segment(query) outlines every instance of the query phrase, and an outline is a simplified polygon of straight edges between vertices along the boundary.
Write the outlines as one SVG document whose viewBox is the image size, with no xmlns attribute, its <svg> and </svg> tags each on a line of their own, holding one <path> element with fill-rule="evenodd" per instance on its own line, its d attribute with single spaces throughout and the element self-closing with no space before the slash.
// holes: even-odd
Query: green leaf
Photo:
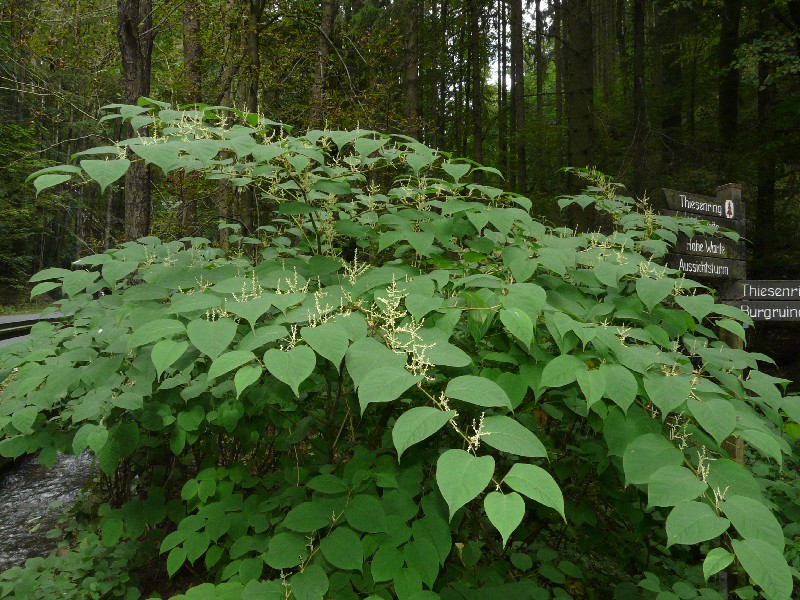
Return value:
<svg viewBox="0 0 800 600">
<path fill-rule="evenodd" d="M 71 297 L 78 293 L 83 291 L 99 277 L 100 273 L 93 271 L 76 270 L 71 272 L 64 277 L 62 287 L 65 294 Z"/>
<path fill-rule="evenodd" d="M 762 455 L 772 458 L 782 467 L 782 452 L 780 442 L 772 435 L 762 431 L 751 429 L 747 429 L 740 432 L 739 436 L 749 444 L 757 449 Z"/>
<path fill-rule="evenodd" d="M 563 495 L 559 486 L 550 474 L 538 466 L 522 463 L 515 463 L 502 481 L 516 491 L 541 504 L 555 509 L 565 520 Z"/>
<path fill-rule="evenodd" d="M 511 403 L 505 391 L 498 385 L 487 378 L 469 375 L 463 375 L 450 380 L 445 388 L 445 395 L 450 398 L 464 401 L 481 407 L 502 407 L 511 408 Z"/>
<path fill-rule="evenodd" d="M 523 498 L 515 492 L 507 494 L 503 494 L 499 492 L 491 492 L 484 498 L 484 506 L 488 518 L 501 534 L 504 548 L 507 543 L 509 537 L 522 521 L 525 511 L 525 504 Z"/>
<path fill-rule="evenodd" d="M 294 216 L 314 213 L 320 211 L 321 209 L 305 202 L 293 201 L 282 201 L 278 207 L 278 213 L 284 215 L 294 215 Z"/>
<path fill-rule="evenodd" d="M 440 308 L 444 303 L 444 298 L 436 296 L 432 296 L 415 293 L 409 293 L 404 300 L 406 307 L 414 318 L 418 322 L 429 313 Z"/>
<path fill-rule="evenodd" d="M 296 600 L 322 600 L 329 588 L 329 582 L 328 577 L 323 569 L 317 564 L 312 564 L 290 578 L 290 584 L 293 595 Z"/>
<path fill-rule="evenodd" d="M 745 331 L 742 325 L 738 322 L 731 319 L 720 319 L 716 321 L 716 325 L 732 333 L 738 337 L 742 340 L 745 340 L 746 336 Z"/>
<path fill-rule="evenodd" d="M 332 565 L 338 569 L 362 571 L 364 556 L 363 546 L 360 536 L 348 528 L 340 526 L 336 528 L 329 534 L 320 541 L 320 548 L 325 559 Z"/>
<path fill-rule="evenodd" d="M 540 382 L 540 389 L 562 387 L 576 381 L 578 372 L 587 370 L 586 364 L 581 360 L 575 356 L 568 354 L 562 354 L 557 356 L 545 365 Z"/>
<path fill-rule="evenodd" d="M 186 550 L 187 560 L 192 564 L 202 555 L 206 552 L 210 543 L 210 537 L 207 531 L 203 530 L 201 531 L 193 532 L 188 534 L 183 545 Z"/>
<path fill-rule="evenodd" d="M 441 164 L 441 168 L 449 175 L 453 178 L 454 183 L 459 183 L 460 179 L 470 171 L 471 165 L 462 163 L 454 163 L 446 161 Z"/>
<path fill-rule="evenodd" d="M 331 513 L 330 508 L 326 503 L 310 501 L 301 503 L 290 510 L 282 522 L 283 526 L 294 531 L 306 533 L 325 528 L 331 524 Z"/>
<path fill-rule="evenodd" d="M 71 179 L 71 175 L 65 174 L 46 174 L 38 177 L 33 181 L 37 196 L 44 190 L 55 186 L 65 182 Z"/>
<path fill-rule="evenodd" d="M 255 299 L 243 302 L 228 302 L 226 305 L 226 310 L 248 321 L 252 329 L 254 329 L 259 318 L 265 314 L 269 310 L 271 306 L 270 302 L 260 298 Z"/>
<path fill-rule="evenodd" d="M 212 362 L 208 372 L 208 379 L 210 380 L 225 374 L 247 363 L 256 359 L 255 355 L 251 352 L 247 351 L 231 351 L 221 355 Z"/>
<path fill-rule="evenodd" d="M 677 296 L 675 299 L 677 304 L 696 319 L 699 322 L 714 309 L 714 301 L 713 297 L 707 294 L 691 296 Z"/>
<path fill-rule="evenodd" d="M 341 195 L 347 195 L 354 192 L 348 182 L 343 180 L 323 179 L 322 178 L 315 181 L 312 187 L 314 189 L 328 194 Z"/>
<path fill-rule="evenodd" d="M 692 415 L 703 429 L 711 435 L 718 444 L 722 444 L 727 437 L 732 433 L 736 425 L 736 410 L 730 401 L 724 398 L 712 397 L 707 399 L 699 400 L 691 398 L 687 401 L 687 405 Z"/>
<path fill-rule="evenodd" d="M 738 559 L 751 579 L 762 588 L 766 596 L 771 600 L 787 599 L 792 597 L 793 583 L 791 570 L 782 553 L 772 545 L 760 539 L 747 539 L 743 540 L 733 539 L 732 543 L 733 549 Z"/>
<path fill-rule="evenodd" d="M 500 320 L 509 332 L 521 342 L 528 349 L 533 338 L 533 331 L 534 327 L 531 318 L 519 308 L 505 308 L 500 311 Z"/>
<path fill-rule="evenodd" d="M 606 380 L 605 373 L 598 369 L 593 369 L 588 371 L 580 370 L 577 372 L 576 379 L 589 407 L 601 400 L 605 393 L 606 385 Z"/>
<path fill-rule="evenodd" d="M 696 476 L 693 472 L 685 467 L 677 465 L 667 465 L 656 470 L 650 477 L 648 484 L 648 506 L 673 506 L 694 500 L 708 489 L 707 484 Z"/>
<path fill-rule="evenodd" d="M 269 566 L 275 569 L 287 569 L 295 567 L 301 563 L 308 555 L 307 541 L 305 537 L 295 533 L 282 532 L 275 535 L 270 539 L 267 550 L 263 557 L 264 562 Z"/>
<path fill-rule="evenodd" d="M 475 498 L 484 490 L 491 480 L 494 471 L 495 463 L 494 458 L 490 456 L 477 457 L 463 450 L 457 449 L 450 449 L 443 453 L 437 461 L 436 476 L 437 485 L 449 508 L 449 517 L 451 521 L 456 511 L 467 503 Z"/>
<path fill-rule="evenodd" d="M 727 490 L 727 494 L 734 495 L 742 495 L 763 502 L 761 487 L 748 469 L 732 460 L 720 458 L 713 462 L 707 478 L 707 482 L 711 489 Z"/>
<path fill-rule="evenodd" d="M 680 544 L 693 545 L 720 536 L 728 529 L 730 522 L 726 519 L 718 516 L 710 506 L 703 502 L 694 501 L 681 504 L 674 507 L 666 519 L 667 545 Z"/>
<path fill-rule="evenodd" d="M 237 396 L 238 399 L 245 389 L 257 381 L 258 381 L 263 371 L 262 367 L 259 365 L 255 366 L 249 365 L 239 368 L 234 377 L 234 384 Z"/>
<path fill-rule="evenodd" d="M 151 359 L 159 376 L 179 358 L 183 355 L 189 345 L 187 341 L 176 341 L 169 339 L 157 342 L 153 347 L 151 353 Z"/>
<path fill-rule="evenodd" d="M 169 577 L 172 577 L 184 563 L 186 558 L 186 550 L 184 546 L 179 546 L 172 549 L 169 554 L 167 560 L 167 570 Z"/>
<path fill-rule="evenodd" d="M 439 558 L 437 549 L 430 540 L 423 538 L 421 539 L 415 539 L 407 543 L 404 548 L 404 556 L 406 565 L 412 570 L 418 574 L 422 582 L 430 588 L 432 588 L 439 573 Z"/>
<path fill-rule="evenodd" d="M 456 415 L 456 411 L 442 411 L 436 408 L 423 406 L 411 408 L 398 417 L 392 430 L 392 437 L 394 445 L 398 453 L 398 461 L 406 449 L 436 433 L 452 418 Z"/>
<path fill-rule="evenodd" d="M 316 353 L 331 361 L 338 371 L 342 361 L 349 347 L 349 340 L 344 327 L 334 322 L 329 321 L 313 328 L 308 327 L 301 329 L 301 336 Z"/>
<path fill-rule="evenodd" d="M 123 524 L 121 519 L 114 517 L 106 517 L 101 520 L 102 538 L 102 544 L 108 548 L 115 547 L 123 531 Z"/>
<path fill-rule="evenodd" d="M 638 393 L 638 386 L 636 378 L 631 371 L 622 365 L 604 363 L 599 367 L 600 372 L 604 375 L 606 384 L 605 391 L 605 395 L 621 408 L 625 413 L 634 402 Z"/>
<path fill-rule="evenodd" d="M 122 177 L 127 171 L 131 163 L 127 158 L 111 160 L 84 160 L 80 161 L 80 165 L 87 174 L 100 185 L 102 194 L 108 186 Z"/>
<path fill-rule="evenodd" d="M 36 284 L 32 289 L 30 293 L 30 297 L 31 299 L 45 293 L 62 286 L 62 282 L 47 281 Z"/>
<path fill-rule="evenodd" d="M 109 434 L 108 430 L 102 425 L 98 425 L 89 432 L 86 439 L 87 445 L 95 454 L 99 454 L 106 444 Z"/>
<path fill-rule="evenodd" d="M 729 566 L 734 561 L 734 555 L 722 548 L 717 548 L 710 550 L 703 562 L 703 573 L 706 580 Z"/>
<path fill-rule="evenodd" d="M 675 285 L 675 280 L 670 278 L 653 279 L 649 277 L 640 277 L 636 282 L 636 293 L 649 312 L 651 310 L 673 292 Z"/>
<path fill-rule="evenodd" d="M 378 368 L 397 365 L 402 368 L 406 363 L 406 357 L 389 349 L 385 345 L 373 338 L 367 337 L 354 342 L 346 352 L 346 364 L 348 372 L 357 388 L 360 384 L 362 379 L 371 371 Z"/>
<path fill-rule="evenodd" d="M 18 432 L 24 434 L 28 434 L 33 432 L 32 427 L 38 414 L 38 410 L 34 405 L 15 410 L 11 416 L 11 423 Z"/>
<path fill-rule="evenodd" d="M 130 149 L 139 156 L 145 160 L 146 164 L 156 164 L 164 173 L 168 173 L 176 164 L 178 160 L 179 144 L 168 142 L 158 142 L 145 144 L 141 143 L 131 144 Z"/>
<path fill-rule="evenodd" d="M 722 510 L 740 535 L 746 539 L 758 539 L 772 545 L 779 551 L 783 553 L 785 543 L 783 531 L 778 521 L 771 511 L 762 503 L 745 496 L 735 495 L 727 496 L 721 506 Z"/>
<path fill-rule="evenodd" d="M 649 482 L 651 475 L 664 466 L 679 465 L 683 463 L 683 453 L 661 435 L 656 433 L 649 433 L 640 436 L 631 442 L 627 447 L 623 455 L 623 467 L 626 481 L 626 485 L 635 484 L 645 484 Z"/>
<path fill-rule="evenodd" d="M 187 331 L 189 339 L 194 346 L 200 351 L 213 359 L 215 359 L 228 348 L 236 335 L 237 325 L 233 319 L 227 318 L 222 318 L 214 321 L 210 321 L 203 318 L 199 318 L 191 321 L 187 327 Z"/>
<path fill-rule="evenodd" d="M 128 341 L 128 348 L 133 349 L 148 344 L 161 339 L 176 336 L 174 335 L 185 333 L 185 327 L 181 322 L 175 319 L 158 319 L 146 323 L 134 329 Z"/>
<path fill-rule="evenodd" d="M 274 377 L 286 384 L 294 391 L 295 395 L 299 397 L 299 385 L 311 375 L 316 365 L 316 354 L 309 346 L 297 346 L 286 351 L 271 349 L 264 354 L 264 365 Z"/>
<path fill-rule="evenodd" d="M 386 512 L 380 500 L 374 496 L 363 494 L 359 494 L 352 498 L 345 510 L 344 515 L 349 525 L 356 530 L 368 533 L 382 533 L 388 531 L 388 525 Z"/>
<path fill-rule="evenodd" d="M 507 295 L 501 297 L 501 302 L 504 308 L 509 309 L 517 308 L 529 316 L 532 322 L 534 322 L 546 304 L 547 299 L 545 290 L 541 287 L 532 283 L 516 283 L 507 287 Z M 529 258 L 526 262 L 530 262 Z"/>
<path fill-rule="evenodd" d="M 547 457 L 547 450 L 536 435 L 517 421 L 509 417 L 500 415 L 485 417 L 482 430 L 481 441 L 489 446 L 507 453 L 528 457 Z"/>
<path fill-rule="evenodd" d="M 305 484 L 307 488 L 327 494 L 341 494 L 347 492 L 348 488 L 347 484 L 340 478 L 330 474 L 325 474 L 314 477 Z"/>
<path fill-rule="evenodd" d="M 395 577 L 403 566 L 405 562 L 403 555 L 399 550 L 389 545 L 381 545 L 372 558 L 371 565 L 371 570 L 372 576 L 375 582 L 389 581 Z"/>
<path fill-rule="evenodd" d="M 207 293 L 193 293 L 191 294 L 177 293 L 171 297 L 168 312 L 174 314 L 181 314 L 204 311 L 204 314 L 207 310 L 219 307 L 221 303 L 221 298 L 215 294 Z M 237 314 L 234 310 L 230 312 Z"/>
<path fill-rule="evenodd" d="M 648 374 L 643 381 L 645 389 L 650 399 L 661 412 L 662 420 L 666 419 L 667 415 L 679 408 L 685 403 L 691 393 L 692 385 L 692 378 L 688 375 L 680 375 L 668 376 L 660 374 Z"/>
<path fill-rule="evenodd" d="M 129 261 L 109 260 L 104 263 L 102 267 L 102 277 L 108 282 L 113 284 L 137 270 L 138 266 L 138 261 Z"/>
<path fill-rule="evenodd" d="M 422 376 L 412 374 L 402 367 L 391 366 L 376 369 L 371 371 L 362 379 L 358 389 L 358 396 L 361 408 L 362 415 L 369 403 L 383 403 L 392 401 L 396 399 L 412 386 L 421 381 Z"/>
</svg>

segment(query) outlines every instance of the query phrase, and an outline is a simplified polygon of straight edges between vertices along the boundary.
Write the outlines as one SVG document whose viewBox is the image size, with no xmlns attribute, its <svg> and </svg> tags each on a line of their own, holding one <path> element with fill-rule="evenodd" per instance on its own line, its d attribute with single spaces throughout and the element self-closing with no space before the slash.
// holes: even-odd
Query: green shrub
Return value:
<svg viewBox="0 0 800 600">
<path fill-rule="evenodd" d="M 212 108 L 183 112 L 145 101 L 141 107 L 118 106 L 114 116 L 154 125 L 158 135 L 92 151 L 112 158 L 37 174 L 38 190 L 75 176 L 108 185 L 125 173 L 122 145 L 164 170 L 197 170 L 235 186 L 252 186 L 278 209 L 270 224 L 249 235 L 234 231 L 225 252 L 201 237 L 170 242 L 148 237 L 78 261 L 74 270 L 50 269 L 37 274 L 34 295 L 58 288 L 64 297 L 55 304 L 68 317 L 62 325 L 38 324 L 27 342 L 2 355 L 2 377 L 15 373 L 0 403 L 0 455 L 35 453 L 47 464 L 59 453 L 93 452 L 102 473 L 94 493 L 102 498 L 83 534 L 97 542 L 87 553 L 154 544 L 159 554 L 138 552 L 128 584 L 106 592 L 129 597 L 171 588 L 146 583 L 142 571 L 154 569 L 189 598 L 384 598 L 415 599 L 623 597 L 626 591 L 658 598 L 720 598 L 707 580 L 738 558 L 747 576 L 771 598 L 789 598 L 793 575 L 784 556 L 783 510 L 776 515 L 771 483 L 790 448 L 783 435 L 784 420 L 800 418 L 794 399 L 782 399 L 777 380 L 757 370 L 761 356 L 727 346 L 716 331 L 744 336 L 742 311 L 715 301 L 706 288 L 657 263 L 677 236 L 704 227 L 639 209 L 595 172 L 585 195 L 566 199 L 606 214 L 608 231 L 585 234 L 547 227 L 529 215 L 529 200 L 469 181 L 469 173 L 483 168 L 436 151 L 408 138 L 365 131 L 313 131 L 297 138 L 270 121 Z M 37 594 L 19 574 L 0 576 L 0 598 Z M 753 473 L 727 457 L 723 444 L 738 437 L 748 442 Z M 21 572 L 62 567 L 39 559 Z"/>
</svg>

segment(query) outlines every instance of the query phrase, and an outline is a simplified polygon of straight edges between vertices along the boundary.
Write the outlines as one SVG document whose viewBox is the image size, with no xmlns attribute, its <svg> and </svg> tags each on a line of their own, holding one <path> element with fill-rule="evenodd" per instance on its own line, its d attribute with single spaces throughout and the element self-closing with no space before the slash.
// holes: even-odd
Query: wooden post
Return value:
<svg viewBox="0 0 800 600">
<path fill-rule="evenodd" d="M 718 202 L 732 211 L 734 206 L 743 212 L 739 217 L 744 227 L 746 226 L 745 215 L 745 206 L 742 200 L 741 184 L 727 184 L 718 187 L 716 191 Z M 723 445 L 730 457 L 734 459 L 737 464 L 745 466 L 744 451 L 744 440 L 737 438 L 733 441 L 729 438 Z M 720 592 L 726 600 L 729 596 L 731 582 L 736 582 L 737 574 L 732 565 L 719 573 Z M 720 289 L 721 300 L 730 300 L 736 298 L 741 280 L 735 279 L 726 282 Z M 726 343 L 731 348 L 740 350 L 744 348 L 744 340 L 726 330 L 720 329 L 720 339 Z M 746 280 L 746 262 L 744 278 Z M 744 235 L 745 231 L 739 232 Z"/>
</svg>

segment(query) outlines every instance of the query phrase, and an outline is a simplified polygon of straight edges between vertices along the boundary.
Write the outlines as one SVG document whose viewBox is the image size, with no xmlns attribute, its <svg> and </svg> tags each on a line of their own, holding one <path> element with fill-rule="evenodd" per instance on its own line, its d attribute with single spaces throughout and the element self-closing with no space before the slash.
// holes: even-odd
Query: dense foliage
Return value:
<svg viewBox="0 0 800 600">
<path fill-rule="evenodd" d="M 708 231 L 708 226 L 658 215 L 616 192 L 618 187 L 592 171 L 587 193 L 560 201 L 600 212 L 604 229 L 587 235 L 547 226 L 530 216 L 528 199 L 468 180 L 486 168 L 432 150 L 414 139 L 365 131 L 310 131 L 300 137 L 255 115 L 214 108 L 180 111 L 146 100 L 138 107 L 114 105 L 112 117 L 147 122 L 155 133 L 84 153 L 75 165 L 53 166 L 34 175 L 38 191 L 71 179 L 109 186 L 129 167 L 124 149 L 165 171 L 198 172 L 219 185 L 254 186 L 275 206 L 270 222 L 249 233 L 221 221 L 224 245 L 193 237 L 167 243 L 150 236 L 77 261 L 73 269 L 47 269 L 34 276 L 34 295 L 59 292 L 63 324 L 37 324 L 30 339 L 2 353 L 3 396 L 0 405 L 0 456 L 14 457 L 36 452 L 46 465 L 62 453 L 92 452 L 100 470 L 77 519 L 66 523 L 58 552 L 0 574 L 0 598 L 135 598 L 154 593 L 179 598 L 396 598 L 400 600 L 504 598 L 720 598 L 714 578 L 740 564 L 739 597 L 790 598 L 798 558 L 795 543 L 798 486 L 782 469 L 791 451 L 784 428 L 800 422 L 797 398 L 782 398 L 777 381 L 757 369 L 766 357 L 730 347 L 720 333 L 742 337 L 748 317 L 658 262 L 679 232 Z M 748 442 L 747 468 L 729 458 L 725 448 L 737 438 Z"/>
<path fill-rule="evenodd" d="M 552 222 L 574 226 L 548 200 L 567 189 L 561 166 L 596 166 L 640 197 L 647 193 L 657 207 L 662 186 L 709 194 L 719 183 L 742 183 L 752 235 L 748 242 L 750 276 L 767 279 L 798 278 L 798 199 L 800 195 L 800 85 L 800 12 L 797 0 L 709 0 L 702 2 L 663 0 L 536 0 L 250 0 L 246 6 L 227 0 L 193 0 L 177 4 L 159 0 L 86 0 L 49 3 L 36 0 L 9 0 L 0 4 L 0 155 L 9 171 L 32 173 L 31 158 L 66 163 L 74 153 L 124 136 L 113 122 L 99 129 L 94 118 L 100 106 L 113 102 L 134 102 L 125 86 L 134 76 L 122 55 L 120 31 L 150 40 L 150 51 L 136 53 L 147 84 L 133 96 L 152 96 L 187 105 L 202 100 L 264 113 L 305 130 L 365 128 L 410 135 L 432 147 L 450 150 L 501 170 L 508 178 L 499 187 L 527 195 Z M 65 267 L 82 255 L 100 252 L 124 241 L 125 210 L 121 184 L 100 195 L 97 188 L 57 191 L 34 198 L 33 187 L 0 172 L 0 198 L 14 197 L 13 205 L 0 200 L 0 229 L 19 235 L 13 244 L 0 244 L 0 297 L 6 296 L 43 266 Z M 212 237 L 208 222 L 235 199 L 223 192 L 211 193 L 173 171 L 174 177 L 152 179 L 153 220 L 150 235 Z M 235 217 L 249 224 L 250 204 L 237 204 Z"/>
</svg>

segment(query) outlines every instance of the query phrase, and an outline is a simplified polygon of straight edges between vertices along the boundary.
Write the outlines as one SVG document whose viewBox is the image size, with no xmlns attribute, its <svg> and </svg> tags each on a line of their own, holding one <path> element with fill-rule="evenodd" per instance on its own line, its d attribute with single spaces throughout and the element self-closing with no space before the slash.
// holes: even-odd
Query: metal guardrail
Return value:
<svg viewBox="0 0 800 600">
<path fill-rule="evenodd" d="M 33 326 L 40 321 L 54 321 L 60 319 L 62 315 L 58 312 L 44 316 L 39 314 L 10 315 L 0 317 L 0 345 L 6 345 L 17 338 L 23 337 L 29 334 Z"/>
</svg>

